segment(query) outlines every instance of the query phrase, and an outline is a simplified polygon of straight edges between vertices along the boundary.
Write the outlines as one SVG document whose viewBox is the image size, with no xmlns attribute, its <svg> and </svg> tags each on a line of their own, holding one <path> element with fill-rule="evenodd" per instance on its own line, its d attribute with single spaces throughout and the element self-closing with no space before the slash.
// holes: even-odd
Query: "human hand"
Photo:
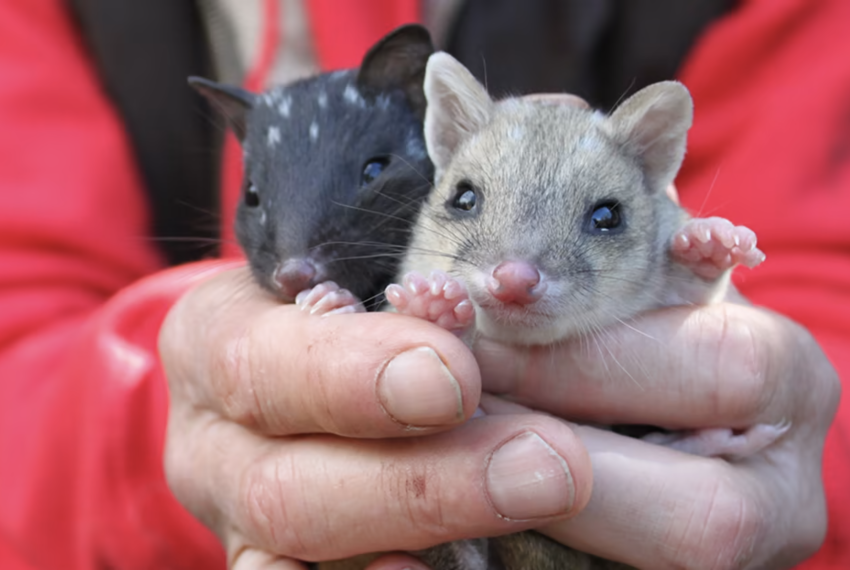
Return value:
<svg viewBox="0 0 850 570">
<path fill-rule="evenodd" d="M 169 381 L 171 401 L 165 456 L 166 477 L 177 498 L 223 540 L 231 569 L 303 568 L 296 560 L 325 560 L 393 549 L 417 549 L 466 536 L 512 532 L 575 515 L 587 504 L 593 474 L 586 451 L 566 423 L 540 414 L 495 415 L 461 425 L 477 409 L 481 379 L 472 354 L 454 335 L 421 320 L 386 314 L 335 315 L 327 318 L 307 314 L 294 305 L 282 305 L 258 288 L 244 268 L 224 272 L 189 292 L 171 311 L 160 334 L 160 354 Z M 388 556 L 372 567 L 391 568 L 402 558 Z"/>
<path fill-rule="evenodd" d="M 722 427 L 744 429 L 758 423 L 776 424 L 789 420 L 791 427 L 776 443 L 746 459 L 734 461 L 694 456 L 595 428 L 575 426 L 594 463 L 594 490 L 589 505 L 575 518 L 546 526 L 540 531 L 574 548 L 642 568 L 790 568 L 815 552 L 826 534 L 826 514 L 820 468 L 824 440 L 838 403 L 840 389 L 836 373 L 807 330 L 770 311 L 747 306 L 735 291 L 730 292 L 730 302 L 701 307 L 676 307 L 647 314 L 627 324 L 612 327 L 595 338 L 583 338 L 554 347 L 506 347 L 483 341 L 476 350 L 486 391 L 505 395 L 513 402 L 485 397 L 481 404 L 488 414 L 515 414 L 528 410 L 518 403 L 575 420 L 600 424 L 646 424 L 675 429 Z"/>
</svg>

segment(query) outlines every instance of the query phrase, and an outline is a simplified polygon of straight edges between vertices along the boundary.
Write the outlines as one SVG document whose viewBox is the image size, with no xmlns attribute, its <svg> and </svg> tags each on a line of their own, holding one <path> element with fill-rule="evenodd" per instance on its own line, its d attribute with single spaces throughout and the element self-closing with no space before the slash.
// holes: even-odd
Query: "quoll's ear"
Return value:
<svg viewBox="0 0 850 570">
<path fill-rule="evenodd" d="M 221 84 L 199 77 L 188 77 L 188 83 L 223 113 L 240 141 L 244 141 L 246 130 L 246 123 L 247 113 L 254 107 L 256 95 L 237 87 Z"/>
<path fill-rule="evenodd" d="M 693 101 L 688 91 L 680 82 L 666 81 L 653 84 L 641 90 L 621 104 L 610 117 L 609 124 L 613 138 L 624 147 L 627 152 L 640 160 L 652 191 L 664 191 L 676 176 L 685 155 L 687 133 L 693 121 Z"/>
<path fill-rule="evenodd" d="M 400 27 L 391 32 L 374 45 L 364 57 L 357 78 L 357 88 L 367 97 L 373 97 L 380 93 L 398 89 L 404 92 L 414 111 L 421 120 L 424 115 L 425 109 L 425 99 L 423 91 L 423 84 L 425 69 L 429 56 L 435 51 L 429 32 L 420 25 L 412 24 Z"/>
<path fill-rule="evenodd" d="M 463 65 L 447 53 L 439 52 L 431 56 L 427 65 L 424 86 L 428 106 L 426 111 L 424 127 L 426 143 L 429 155 L 438 170 L 444 170 L 461 143 L 482 129 L 490 120 L 493 114 L 494 104 L 486 90 Z"/>
</svg>

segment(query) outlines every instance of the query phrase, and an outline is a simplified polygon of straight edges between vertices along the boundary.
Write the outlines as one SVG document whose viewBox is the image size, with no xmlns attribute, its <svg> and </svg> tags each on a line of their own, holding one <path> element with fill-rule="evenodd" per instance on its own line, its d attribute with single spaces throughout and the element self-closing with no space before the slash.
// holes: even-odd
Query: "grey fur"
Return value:
<svg viewBox="0 0 850 570">
<path fill-rule="evenodd" d="M 465 281 L 475 306 L 479 332 L 489 338 L 520 344 L 547 344 L 601 327 L 664 304 L 678 269 L 667 261 L 668 240 L 688 216 L 663 192 L 682 162 L 686 134 L 692 118 L 690 96 L 681 84 L 670 82 L 653 85 L 632 96 L 609 118 L 576 106 L 510 99 L 494 103 L 467 70 L 447 54 L 439 53 L 430 59 L 425 87 L 429 105 L 425 123 L 426 142 L 435 162 L 437 186 L 423 208 L 402 270 L 425 273 L 438 268 Z M 533 306 L 541 318 L 530 318 L 527 324 L 495 322 L 481 309 L 478 301 L 487 297 L 485 278 L 499 262 L 513 258 L 535 262 L 548 284 L 547 294 Z M 624 217 L 623 228 L 604 235 L 588 232 L 588 218 L 595 205 L 608 201 L 618 202 Z M 459 214 L 450 205 L 459 183 L 470 183 L 478 192 L 479 205 L 474 215 Z M 460 84 L 463 98 L 453 86 Z"/>
</svg>

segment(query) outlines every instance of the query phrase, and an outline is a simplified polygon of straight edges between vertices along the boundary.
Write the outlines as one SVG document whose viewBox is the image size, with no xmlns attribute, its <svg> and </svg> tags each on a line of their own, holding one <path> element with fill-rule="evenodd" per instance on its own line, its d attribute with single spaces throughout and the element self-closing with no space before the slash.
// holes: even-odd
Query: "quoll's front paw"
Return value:
<svg viewBox="0 0 850 570">
<path fill-rule="evenodd" d="M 684 452 L 707 457 L 724 457 L 730 459 L 743 459 L 758 453 L 778 440 L 791 426 L 791 422 L 783 421 L 778 424 L 757 424 L 745 430 L 735 430 L 723 428 L 716 428 L 664 433 L 651 433 L 644 437 L 644 441 L 672 448 Z"/>
<path fill-rule="evenodd" d="M 396 309 L 398 313 L 425 319 L 451 331 L 465 329 L 474 322 L 474 309 L 464 285 L 459 281 L 441 271 L 433 271 L 427 279 L 414 271 L 405 275 L 401 284 L 392 284 L 386 288 L 386 298 Z"/>
<path fill-rule="evenodd" d="M 674 235 L 671 246 L 671 255 L 680 263 L 688 267 L 697 275 L 706 279 L 715 279 L 728 270 L 739 264 L 752 268 L 764 261 L 765 257 L 764 253 L 756 247 L 757 240 L 754 232 L 743 226 L 736 226 L 726 219 L 718 217 L 709 218 L 692 218 Z"/>
<path fill-rule="evenodd" d="M 295 304 L 303 310 L 315 315 L 321 316 L 326 315 L 365 312 L 365 308 L 356 296 L 346 289 L 340 288 L 335 282 L 327 281 L 301 292 L 296 296 Z"/>
</svg>

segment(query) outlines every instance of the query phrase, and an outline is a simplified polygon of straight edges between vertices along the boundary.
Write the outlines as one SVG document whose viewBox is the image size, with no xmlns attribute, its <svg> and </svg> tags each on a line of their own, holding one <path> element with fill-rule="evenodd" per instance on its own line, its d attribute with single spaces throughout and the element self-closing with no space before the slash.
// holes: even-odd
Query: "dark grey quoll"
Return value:
<svg viewBox="0 0 850 570">
<path fill-rule="evenodd" d="M 427 59 L 434 50 L 428 31 L 419 25 L 407 25 L 392 31 L 369 50 L 359 68 L 326 73 L 257 93 L 192 77 L 189 82 L 224 113 L 243 146 L 245 170 L 242 197 L 237 211 L 236 234 L 258 283 L 288 303 L 301 291 L 322 282 L 333 280 L 376 308 L 382 298 L 380 294 L 396 273 L 399 260 L 408 242 L 412 223 L 431 186 L 434 170 L 425 148 L 422 129 L 425 101 L 422 84 Z"/>
</svg>

